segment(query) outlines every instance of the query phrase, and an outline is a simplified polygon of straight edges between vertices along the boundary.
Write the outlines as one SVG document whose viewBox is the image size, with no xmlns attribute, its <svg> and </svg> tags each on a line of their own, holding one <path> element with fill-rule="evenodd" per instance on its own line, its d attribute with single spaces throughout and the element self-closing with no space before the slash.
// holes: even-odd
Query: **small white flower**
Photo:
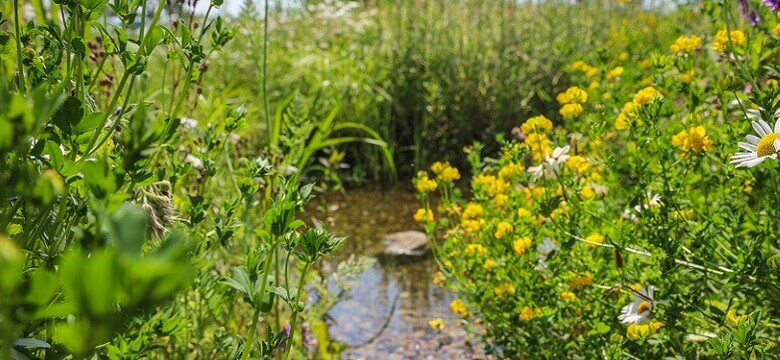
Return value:
<svg viewBox="0 0 780 360">
<path fill-rule="evenodd" d="M 618 318 L 621 322 L 628 324 L 641 324 L 646 323 L 649 319 L 655 306 L 656 302 L 653 297 L 654 287 L 649 285 L 648 287 L 639 291 L 634 291 L 634 299 L 632 303 L 623 307 Z"/>
<path fill-rule="evenodd" d="M 555 179 L 557 173 L 560 169 L 562 164 L 563 164 L 567 161 L 569 157 L 568 153 L 570 149 L 569 145 L 562 147 L 556 147 L 552 153 L 545 156 L 545 161 L 538 165 L 528 168 L 527 172 L 531 174 L 533 178 L 537 180 L 543 177 L 551 179 Z"/>
<path fill-rule="evenodd" d="M 185 159 L 185 161 L 189 163 L 196 169 L 202 169 L 203 167 L 203 161 L 199 158 L 191 154 L 188 154 Z"/>
</svg>

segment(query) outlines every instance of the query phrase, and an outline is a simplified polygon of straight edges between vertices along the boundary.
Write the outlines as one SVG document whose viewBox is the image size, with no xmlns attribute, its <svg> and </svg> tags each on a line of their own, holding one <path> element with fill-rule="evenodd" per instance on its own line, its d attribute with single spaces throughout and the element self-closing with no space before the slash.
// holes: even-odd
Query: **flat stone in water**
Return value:
<svg viewBox="0 0 780 360">
<path fill-rule="evenodd" d="M 408 256 L 421 256 L 427 254 L 429 250 L 428 236 L 424 233 L 419 231 L 403 231 L 386 235 L 383 239 L 383 243 L 385 246 L 384 255 L 399 256 L 403 255 Z"/>
</svg>

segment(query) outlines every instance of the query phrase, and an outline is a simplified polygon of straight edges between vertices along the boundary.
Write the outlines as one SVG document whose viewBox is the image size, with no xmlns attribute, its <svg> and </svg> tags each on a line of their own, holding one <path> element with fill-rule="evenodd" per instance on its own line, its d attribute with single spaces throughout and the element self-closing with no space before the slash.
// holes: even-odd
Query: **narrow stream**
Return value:
<svg viewBox="0 0 780 360">
<path fill-rule="evenodd" d="M 331 259 L 334 265 L 351 254 L 377 257 L 377 262 L 369 269 L 358 276 L 358 282 L 349 295 L 348 299 L 336 304 L 328 313 L 330 338 L 348 346 L 341 359 L 480 359 L 478 341 L 468 341 L 466 333 L 457 323 L 457 317 L 450 312 L 449 304 L 455 296 L 441 287 L 433 285 L 433 278 L 437 270 L 432 256 L 421 258 L 397 258 L 382 256 L 382 237 L 389 233 L 408 230 L 420 230 L 420 226 L 411 218 L 419 203 L 411 189 L 396 187 L 387 189 L 373 188 L 353 189 L 344 194 L 338 193 L 327 195 L 314 201 L 315 206 L 309 213 L 328 225 L 333 232 L 348 239 L 343 246 Z M 438 317 L 445 319 L 447 325 L 442 332 L 433 331 L 428 325 L 429 320 Z"/>
</svg>

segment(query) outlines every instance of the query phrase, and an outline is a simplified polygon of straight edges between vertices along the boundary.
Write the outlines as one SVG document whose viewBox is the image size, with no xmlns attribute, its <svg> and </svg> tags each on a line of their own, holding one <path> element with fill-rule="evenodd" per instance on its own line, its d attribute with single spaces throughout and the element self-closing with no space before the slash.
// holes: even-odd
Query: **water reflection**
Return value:
<svg viewBox="0 0 780 360">
<path fill-rule="evenodd" d="M 333 194 L 320 198 L 310 213 L 327 224 L 335 234 L 349 237 L 344 246 L 329 260 L 334 263 L 345 259 L 351 254 L 376 256 L 378 260 L 371 268 L 359 275 L 358 283 L 351 292 L 349 299 L 336 304 L 329 312 L 329 331 L 332 338 L 351 347 L 342 358 L 349 359 L 417 359 L 421 358 L 442 359 L 470 358 L 468 348 L 464 340 L 465 332 L 455 325 L 456 318 L 449 310 L 449 303 L 455 297 L 446 290 L 432 285 L 432 280 L 437 268 L 431 256 L 414 259 L 382 256 L 382 238 L 385 234 L 400 231 L 421 229 L 411 217 L 418 206 L 417 199 L 411 189 L 392 188 L 388 189 L 361 189 L 351 190 L 345 194 Z M 428 321 L 435 317 L 443 317 L 449 325 L 442 335 L 428 328 Z"/>
</svg>

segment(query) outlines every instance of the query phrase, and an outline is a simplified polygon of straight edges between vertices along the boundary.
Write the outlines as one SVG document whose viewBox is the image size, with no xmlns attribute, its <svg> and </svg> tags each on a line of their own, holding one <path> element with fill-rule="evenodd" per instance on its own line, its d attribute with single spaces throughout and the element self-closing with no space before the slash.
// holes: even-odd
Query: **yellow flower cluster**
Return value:
<svg viewBox="0 0 780 360">
<path fill-rule="evenodd" d="M 561 301 L 566 302 L 572 302 L 576 300 L 577 298 L 577 296 L 572 292 L 566 291 L 564 291 L 560 293 L 559 298 L 560 296 Z"/>
<path fill-rule="evenodd" d="M 480 244 L 474 243 L 470 244 L 468 244 L 465 249 L 465 253 L 471 255 L 481 255 L 483 256 L 487 254 L 487 250 Z"/>
<path fill-rule="evenodd" d="M 565 165 L 567 169 L 575 173 L 579 174 L 583 174 L 589 170 L 591 166 L 590 162 L 584 157 L 580 155 L 572 155 L 567 161 Z"/>
<path fill-rule="evenodd" d="M 598 73 L 598 68 L 597 68 L 586 63 L 582 61 L 575 61 L 571 66 L 573 69 L 581 71 L 588 77 L 591 78 L 597 75 Z"/>
<path fill-rule="evenodd" d="M 622 66 L 618 66 L 608 72 L 606 75 L 607 80 L 612 81 L 619 78 L 623 73 L 624 72 L 624 68 Z"/>
<path fill-rule="evenodd" d="M 416 180 L 415 184 L 416 188 L 419 193 L 427 193 L 436 190 L 437 186 L 437 182 L 431 179 L 426 175 L 422 175 Z"/>
<path fill-rule="evenodd" d="M 519 176 L 525 172 L 525 168 L 522 163 L 511 163 L 504 166 L 499 170 L 498 174 L 498 178 L 504 180 Z"/>
<path fill-rule="evenodd" d="M 435 318 L 431 320 L 430 320 L 428 324 L 433 329 L 439 331 L 443 330 L 445 326 L 445 321 L 441 318 Z"/>
<path fill-rule="evenodd" d="M 711 46 L 713 50 L 721 52 L 725 52 L 730 43 L 735 47 L 745 45 L 747 41 L 745 35 L 742 31 L 738 30 L 726 31 L 728 30 L 724 29 L 719 31 L 716 35 L 714 40 Z"/>
<path fill-rule="evenodd" d="M 515 285 L 509 282 L 503 282 L 494 288 L 494 293 L 498 298 L 502 299 L 507 295 L 512 295 L 515 293 L 516 289 Z"/>
<path fill-rule="evenodd" d="M 670 47 L 671 51 L 675 53 L 692 53 L 700 48 L 702 40 L 699 36 L 693 35 L 691 36 L 681 36 L 675 40 L 675 41 Z"/>
<path fill-rule="evenodd" d="M 602 244 L 605 240 L 604 236 L 600 234 L 595 233 L 590 235 L 585 238 L 586 242 L 585 244 L 586 248 L 595 249 L 601 247 L 597 244 Z"/>
<path fill-rule="evenodd" d="M 473 202 L 469 202 L 465 207 L 461 215 L 462 220 L 466 220 L 475 219 L 482 215 L 485 209 L 479 204 Z"/>
<path fill-rule="evenodd" d="M 615 130 L 628 130 L 631 126 L 630 120 L 636 117 L 636 109 L 639 107 L 633 102 L 626 102 L 623 107 L 620 114 L 618 116 L 615 121 Z M 637 118 L 637 125 L 641 124 L 641 120 Z"/>
<path fill-rule="evenodd" d="M 656 321 L 651 321 L 645 324 L 630 324 L 627 329 L 626 337 L 630 340 L 644 339 L 649 337 L 653 335 L 659 331 L 664 325 L 663 323 Z"/>
<path fill-rule="evenodd" d="M 553 126 L 552 121 L 542 115 L 539 115 L 528 119 L 521 125 L 521 129 L 524 134 L 529 135 L 534 133 L 550 131 Z"/>
<path fill-rule="evenodd" d="M 460 179 L 460 174 L 457 168 L 451 166 L 449 162 L 435 162 L 431 167 L 432 172 L 437 175 L 438 179 L 444 182 L 451 182 Z"/>
<path fill-rule="evenodd" d="M 634 97 L 632 101 L 635 105 L 641 106 L 649 104 L 661 95 L 659 91 L 652 86 L 648 86 L 640 90 Z"/>
<path fill-rule="evenodd" d="M 467 313 L 467 308 L 464 302 L 460 299 L 454 299 L 450 304 L 450 309 L 452 313 L 460 315 L 466 315 Z"/>
<path fill-rule="evenodd" d="M 531 247 L 532 243 L 532 241 L 530 237 L 523 237 L 516 239 L 513 243 L 513 247 L 514 253 L 518 255 L 522 255 L 526 253 L 527 250 Z"/>
<path fill-rule="evenodd" d="M 501 239 L 502 238 L 507 234 L 512 231 L 513 227 L 512 226 L 509 222 L 503 221 L 498 224 L 495 232 L 494 235 L 497 239 Z"/>
<path fill-rule="evenodd" d="M 481 175 L 474 179 L 473 183 L 482 186 L 486 193 L 491 197 L 495 197 L 496 195 L 505 193 L 509 189 L 509 184 L 493 175 Z"/>
<path fill-rule="evenodd" d="M 694 126 L 687 130 L 682 131 L 672 137 L 672 144 L 682 149 L 685 155 L 692 153 L 696 153 L 708 151 L 712 148 L 712 140 L 707 136 L 706 129 L 702 126 Z"/>
<path fill-rule="evenodd" d="M 415 221 L 420 222 L 426 222 L 426 223 L 435 221 L 434 220 L 434 214 L 432 210 L 430 209 L 420 208 L 415 212 L 414 217 Z"/>
<path fill-rule="evenodd" d="M 526 321 L 531 321 L 534 317 L 539 315 L 541 314 L 541 310 L 537 308 L 533 308 L 528 306 L 524 306 L 521 310 L 519 317 L 521 320 Z"/>
<path fill-rule="evenodd" d="M 586 287 L 593 285 L 593 277 L 589 274 L 585 274 L 576 276 L 568 280 L 569 287 L 573 290 L 580 290 Z"/>
<path fill-rule="evenodd" d="M 564 117 L 574 117 L 579 115 L 583 112 L 583 108 L 582 104 L 586 103 L 588 99 L 588 96 L 586 92 L 578 87 L 572 86 L 564 92 L 560 93 L 556 96 L 556 100 L 563 105 L 559 110 L 559 113 Z"/>
<path fill-rule="evenodd" d="M 545 157 L 552 152 L 552 143 L 550 139 L 544 134 L 540 133 L 532 133 L 525 138 L 525 143 L 529 148 L 531 152 L 533 160 L 538 163 L 544 161 Z"/>
</svg>

